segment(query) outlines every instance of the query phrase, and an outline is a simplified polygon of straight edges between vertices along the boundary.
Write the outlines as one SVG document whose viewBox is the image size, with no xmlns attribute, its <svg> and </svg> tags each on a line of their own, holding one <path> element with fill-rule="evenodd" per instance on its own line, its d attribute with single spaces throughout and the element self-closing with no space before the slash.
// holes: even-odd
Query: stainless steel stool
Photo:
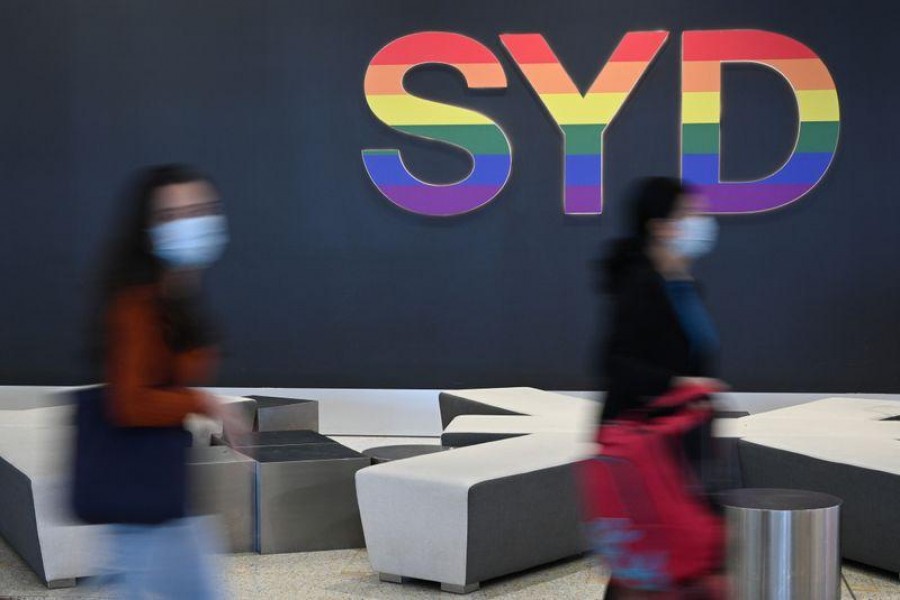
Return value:
<svg viewBox="0 0 900 600">
<path fill-rule="evenodd" d="M 254 550 L 256 545 L 255 502 L 255 478 L 256 464 L 252 459 L 226 446 L 192 447 L 188 467 L 190 482 L 190 506 L 192 514 L 214 514 L 220 517 L 230 552 L 249 552 Z"/>
<path fill-rule="evenodd" d="M 840 599 L 841 562 L 839 533 L 840 499 L 823 493 L 782 489 L 743 489 L 724 493 L 720 500 L 725 507 L 729 533 L 729 566 L 734 600 L 836 600 Z"/>
<path fill-rule="evenodd" d="M 337 443 L 326 444 L 307 444 L 287 446 L 259 446 L 238 449 L 257 461 L 257 550 L 262 554 L 360 548 L 365 546 L 356 493 L 355 472 L 371 464 L 369 458 Z"/>
<path fill-rule="evenodd" d="M 256 402 L 256 409 L 254 430 L 262 432 L 271 431 L 302 430 L 319 431 L 319 417 L 318 402 L 311 400 L 262 396 L 247 396 Z"/>
</svg>

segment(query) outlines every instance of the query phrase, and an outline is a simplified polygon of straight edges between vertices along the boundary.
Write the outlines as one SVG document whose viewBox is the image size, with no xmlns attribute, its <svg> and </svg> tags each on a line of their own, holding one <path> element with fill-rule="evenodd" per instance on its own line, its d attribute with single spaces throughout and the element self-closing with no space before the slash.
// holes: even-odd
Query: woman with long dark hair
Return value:
<svg viewBox="0 0 900 600">
<path fill-rule="evenodd" d="M 629 236 L 616 243 L 604 262 L 605 289 L 613 298 L 612 330 L 604 351 L 607 392 L 602 412 L 601 429 L 606 423 L 614 427 L 617 419 L 636 421 L 653 418 L 648 404 L 674 389 L 686 386 L 721 392 L 727 387 L 714 376 L 719 344 L 717 333 L 692 274 L 693 263 L 712 249 L 716 241 L 717 225 L 713 218 L 703 214 L 705 205 L 702 197 L 676 179 L 657 177 L 640 181 L 631 200 Z M 708 421 L 683 435 L 681 441 L 690 472 L 684 481 L 697 481 L 710 492 L 714 482 L 713 442 Z M 707 573 L 664 597 L 705 599 L 721 597 L 721 581 L 715 573 Z M 623 588 L 611 583 L 605 598 L 656 598 L 653 592 Z M 704 505 L 703 490 L 686 483 L 686 492 Z M 628 502 L 647 502 L 642 498 L 629 498 Z M 706 510 L 715 511 L 711 502 Z M 614 568 L 613 581 L 618 580 Z"/>
<path fill-rule="evenodd" d="M 193 387 L 208 382 L 217 362 L 217 334 L 202 298 L 202 273 L 221 256 L 228 238 L 218 193 L 210 179 L 188 166 L 169 165 L 150 168 L 137 174 L 125 199 L 130 214 L 116 235 L 104 273 L 94 346 L 107 382 L 105 401 L 107 418 L 114 426 L 132 428 L 178 428 L 189 414 L 206 415 L 232 426 L 236 420 L 215 397 Z M 216 598 L 222 595 L 208 555 L 211 535 L 194 519 L 173 518 L 158 524 L 113 523 L 113 569 L 121 575 L 124 597 L 165 597 Z"/>
<path fill-rule="evenodd" d="M 676 179 L 657 177 L 644 180 L 638 184 L 630 205 L 630 229 L 628 237 L 617 242 L 604 262 L 606 276 L 605 291 L 612 295 L 614 307 L 611 323 L 612 331 L 605 349 L 604 361 L 607 384 L 602 419 L 609 420 L 630 409 L 638 408 L 676 386 L 695 384 L 722 390 L 725 386 L 714 378 L 719 342 L 716 330 L 702 300 L 692 273 L 693 263 L 714 248 L 718 226 L 713 218 L 702 214 L 704 199 Z"/>
</svg>

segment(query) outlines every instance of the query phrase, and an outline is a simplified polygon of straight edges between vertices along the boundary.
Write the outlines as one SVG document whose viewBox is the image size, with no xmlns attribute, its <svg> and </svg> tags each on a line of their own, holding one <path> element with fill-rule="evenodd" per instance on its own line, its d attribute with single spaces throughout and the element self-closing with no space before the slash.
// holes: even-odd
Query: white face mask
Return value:
<svg viewBox="0 0 900 600">
<path fill-rule="evenodd" d="M 668 242 L 669 248 L 673 253 L 689 259 L 694 260 L 710 252 L 715 245 L 718 235 L 718 226 L 716 220 L 709 216 L 691 216 L 682 219 L 677 223 L 678 230 L 677 235 Z"/>
<path fill-rule="evenodd" d="M 180 219 L 156 225 L 149 230 L 154 254 L 167 265 L 180 268 L 205 268 L 210 266 L 221 256 L 228 241 L 228 236 L 225 217 L 219 215 L 204 216 Z"/>
</svg>

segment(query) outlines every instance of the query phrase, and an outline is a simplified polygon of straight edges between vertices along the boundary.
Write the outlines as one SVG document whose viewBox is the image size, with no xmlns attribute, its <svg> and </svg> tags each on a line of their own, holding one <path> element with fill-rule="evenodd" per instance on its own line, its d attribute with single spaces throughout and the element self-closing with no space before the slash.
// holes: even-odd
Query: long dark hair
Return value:
<svg viewBox="0 0 900 600">
<path fill-rule="evenodd" d="M 690 187 L 677 179 L 666 177 L 651 177 L 638 181 L 633 187 L 628 204 L 630 209 L 628 235 L 614 243 L 611 250 L 602 262 L 605 274 L 604 291 L 615 292 L 629 273 L 636 265 L 648 261 L 646 250 L 650 235 L 650 225 L 652 221 L 669 218 L 675 210 L 682 195 L 690 192 Z"/>
<path fill-rule="evenodd" d="M 169 164 L 150 167 L 140 170 L 131 178 L 122 197 L 122 207 L 124 214 L 107 250 L 107 255 L 102 267 L 99 294 L 93 321 L 90 351 L 95 362 L 104 360 L 106 352 L 106 317 L 115 296 L 123 290 L 131 287 L 158 284 L 164 271 L 163 263 L 155 256 L 149 231 L 158 189 L 171 185 L 204 182 L 214 187 L 214 183 L 208 176 L 190 166 L 178 164 Z M 214 337 L 210 320 L 200 301 L 199 295 L 174 298 L 160 298 L 160 308 L 164 323 L 166 340 L 172 348 L 179 351 L 212 343 Z"/>
</svg>

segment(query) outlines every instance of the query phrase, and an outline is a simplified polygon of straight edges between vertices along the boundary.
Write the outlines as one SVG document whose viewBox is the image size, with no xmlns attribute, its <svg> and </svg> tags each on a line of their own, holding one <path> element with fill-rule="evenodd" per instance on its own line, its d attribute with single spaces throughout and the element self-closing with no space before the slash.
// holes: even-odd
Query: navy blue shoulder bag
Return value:
<svg viewBox="0 0 900 600">
<path fill-rule="evenodd" d="M 77 429 L 72 495 L 75 514 L 87 523 L 155 524 L 185 516 L 187 495 L 187 452 L 192 440 L 190 434 L 181 427 L 119 427 L 109 421 L 106 408 L 108 388 L 100 386 L 75 391 Z"/>
</svg>

